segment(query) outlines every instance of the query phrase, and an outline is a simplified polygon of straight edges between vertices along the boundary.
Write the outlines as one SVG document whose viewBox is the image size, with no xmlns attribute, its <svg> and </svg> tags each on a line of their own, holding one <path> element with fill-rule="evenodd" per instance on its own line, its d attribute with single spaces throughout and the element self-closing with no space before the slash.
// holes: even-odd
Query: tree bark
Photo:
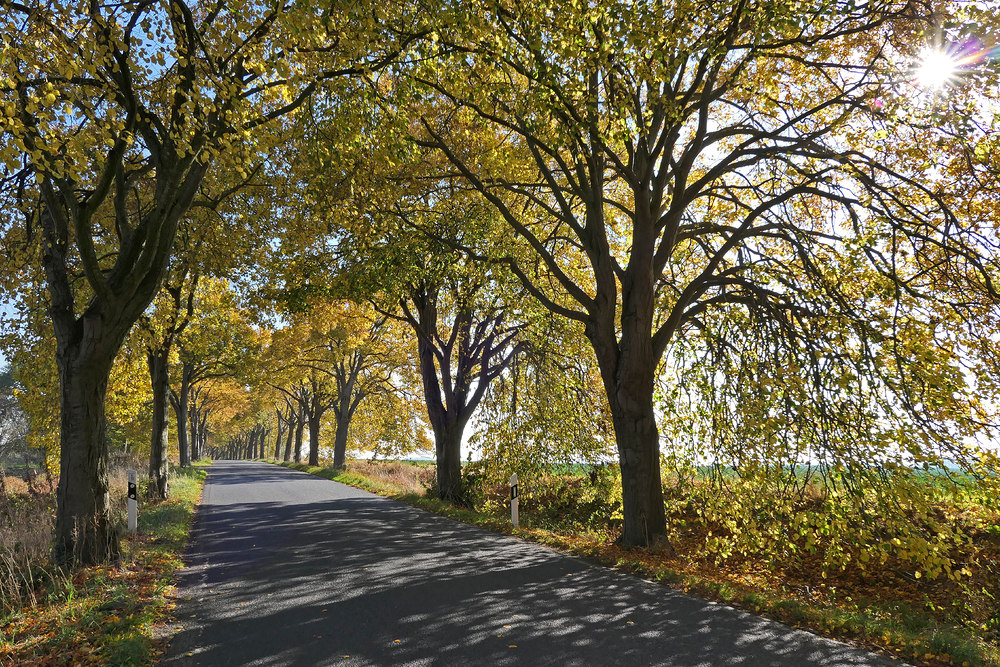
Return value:
<svg viewBox="0 0 1000 667">
<path fill-rule="evenodd" d="M 303 433 L 306 419 L 304 410 L 300 408 L 297 418 L 295 433 L 294 463 L 301 463 L 302 455 Z"/>
<path fill-rule="evenodd" d="M 189 412 L 188 416 L 189 426 L 189 443 L 193 450 L 193 455 L 196 459 L 200 457 L 199 445 L 200 441 L 200 410 L 189 405 Z"/>
<path fill-rule="evenodd" d="M 623 530 L 622 543 L 626 546 L 648 546 L 666 537 L 666 519 L 662 489 L 659 438 L 654 409 L 655 372 L 660 358 L 654 351 L 652 337 L 655 296 L 651 254 L 634 253 L 622 284 L 622 305 L 620 333 L 615 328 L 613 302 L 609 296 L 587 326 L 587 335 L 595 351 L 611 410 L 622 477 Z M 643 216 L 637 214 L 633 243 L 652 247 L 654 233 L 652 224 Z"/>
<path fill-rule="evenodd" d="M 199 452 L 203 451 L 207 446 L 207 442 L 208 432 L 207 428 L 208 410 L 203 410 L 199 426 L 199 435 L 198 440 L 199 444 L 198 449 Z"/>
<path fill-rule="evenodd" d="M 466 503 L 464 484 L 461 474 L 461 444 L 465 427 L 482 398 L 489 380 L 488 366 L 495 351 L 490 344 L 481 345 L 481 357 L 477 359 L 471 356 L 471 311 L 460 310 L 454 319 L 450 340 L 455 342 L 436 350 L 433 340 L 438 329 L 437 290 L 424 287 L 411 291 L 411 299 L 416 309 L 416 316 L 407 317 L 417 336 L 419 364 L 428 416 L 435 438 L 438 498 L 459 504 Z M 480 367 L 476 392 L 470 392 L 472 368 Z M 504 357 L 499 366 L 505 365 L 510 357 Z"/>
<path fill-rule="evenodd" d="M 311 466 L 319 466 L 319 461 L 318 455 L 319 451 L 319 445 L 320 427 L 323 411 L 315 407 L 310 412 L 308 417 L 309 433 L 309 447 L 308 464 Z"/>
<path fill-rule="evenodd" d="M 169 362 L 169 347 L 162 347 L 147 353 L 147 361 L 150 374 L 152 391 L 152 415 L 150 456 L 148 474 L 150 482 L 150 494 L 161 499 L 166 499 L 168 495 L 168 469 L 169 407 Z M 183 432 L 179 429 L 179 434 Z"/>
<path fill-rule="evenodd" d="M 175 414 L 180 467 L 189 467 L 192 460 L 198 458 L 193 450 L 196 442 L 195 436 L 196 428 L 193 422 L 189 430 L 188 417 L 190 402 L 190 383 L 188 369 L 189 364 L 184 364 L 182 368 L 180 387 L 174 396 L 172 402 Z"/>
<path fill-rule="evenodd" d="M 277 460 L 281 457 L 282 445 L 284 437 L 285 422 L 284 421 L 280 411 L 277 411 L 277 431 L 273 458 Z"/>
<path fill-rule="evenodd" d="M 356 392 L 358 376 L 361 371 L 361 358 L 357 357 L 354 364 L 340 366 L 338 377 L 338 397 L 335 406 L 335 412 L 336 428 L 334 446 L 334 467 L 340 469 L 344 468 L 346 464 L 346 448 L 348 440 L 350 425 L 358 407 L 367 396 L 367 391 L 361 390 Z"/>
<path fill-rule="evenodd" d="M 440 385 L 435 364 L 433 347 L 422 337 L 418 337 L 418 351 L 428 417 L 434 433 L 435 441 L 437 481 L 437 492 L 439 498 L 460 504 L 466 501 L 463 480 L 461 474 L 461 444 L 465 426 L 475 407 L 457 399 L 454 405 L 446 405 L 440 395 Z"/>
<path fill-rule="evenodd" d="M 292 445 L 296 434 L 294 434 L 297 420 L 296 417 L 296 412 L 290 410 L 285 443 L 282 459 L 285 463 L 291 461 L 292 451 Z"/>
<path fill-rule="evenodd" d="M 660 444 L 653 406 L 653 383 L 642 378 L 634 385 L 625 380 L 619 382 L 611 408 L 622 478 L 623 508 L 623 544 L 630 546 L 649 546 L 666 534 L 666 521 L 660 469 Z M 645 369 L 636 374 L 649 375 Z"/>
<path fill-rule="evenodd" d="M 60 565 L 101 563 L 120 557 L 120 542 L 112 519 L 108 481 L 108 456 L 106 434 L 105 403 L 108 378 L 120 341 L 110 340 L 98 317 L 83 317 L 83 323 L 76 323 L 78 336 L 64 335 L 58 337 L 57 356 L 60 384 L 60 439 L 61 453 L 53 559 Z"/>
<path fill-rule="evenodd" d="M 446 426 L 441 432 L 435 427 L 436 467 L 438 494 L 439 498 L 458 503 L 465 502 L 465 491 L 461 471 L 461 445 L 464 428 L 454 425 Z"/>
<path fill-rule="evenodd" d="M 346 464 L 346 446 L 348 437 L 349 425 L 349 420 L 341 418 L 338 414 L 336 421 L 336 425 L 334 447 L 334 467 L 340 469 L 344 468 Z"/>
</svg>

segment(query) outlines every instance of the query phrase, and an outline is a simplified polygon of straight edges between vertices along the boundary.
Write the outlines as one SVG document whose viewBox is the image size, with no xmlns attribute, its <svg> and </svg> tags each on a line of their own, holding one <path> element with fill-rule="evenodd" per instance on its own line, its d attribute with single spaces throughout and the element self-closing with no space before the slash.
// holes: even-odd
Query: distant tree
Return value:
<svg viewBox="0 0 1000 667">
<path fill-rule="evenodd" d="M 190 467 L 193 451 L 197 447 L 194 437 L 188 438 L 191 427 L 189 416 L 192 391 L 207 381 L 223 378 L 245 378 L 258 360 L 261 344 L 261 333 L 250 319 L 243 302 L 227 280 L 203 277 L 193 285 L 187 285 L 187 293 L 182 300 L 182 286 L 174 286 L 167 296 L 173 301 L 168 307 L 172 313 L 175 304 L 179 304 L 184 308 L 175 321 L 185 325 L 176 331 L 172 342 L 177 354 L 177 360 L 170 378 L 169 399 L 176 415 L 179 462 L 181 467 Z"/>
<path fill-rule="evenodd" d="M 0 468 L 4 461 L 8 461 L 17 456 L 24 456 L 27 452 L 27 443 L 28 423 L 26 414 L 18 402 L 16 394 L 16 384 L 11 366 L 7 365 L 0 369 Z"/>
<path fill-rule="evenodd" d="M 439 498 L 464 502 L 461 449 L 470 422 L 491 383 L 525 347 L 517 335 L 523 328 L 524 291 L 504 266 L 486 266 L 452 246 L 468 238 L 500 240 L 500 221 L 493 210 L 448 171 L 448 164 L 429 151 L 416 151 L 406 140 L 406 115 L 360 103 L 357 95 L 320 95 L 298 122 L 311 147 L 289 162 L 284 187 L 293 194 L 287 211 L 298 221 L 283 238 L 283 252 L 295 257 L 275 268 L 292 302 L 323 293 L 369 300 L 386 316 L 408 325 L 423 389 L 424 407 L 434 435 Z"/>
<path fill-rule="evenodd" d="M 290 410 L 294 401 L 306 416 L 309 433 L 309 465 L 318 465 L 321 429 L 324 415 L 331 411 L 335 423 L 333 448 L 335 466 L 344 467 L 352 420 L 363 403 L 371 398 L 394 393 L 407 383 L 406 357 L 393 323 L 367 306 L 344 300 L 326 300 L 314 298 L 305 309 L 288 314 L 289 325 L 273 333 L 267 369 L 268 384 L 287 396 Z"/>
</svg>

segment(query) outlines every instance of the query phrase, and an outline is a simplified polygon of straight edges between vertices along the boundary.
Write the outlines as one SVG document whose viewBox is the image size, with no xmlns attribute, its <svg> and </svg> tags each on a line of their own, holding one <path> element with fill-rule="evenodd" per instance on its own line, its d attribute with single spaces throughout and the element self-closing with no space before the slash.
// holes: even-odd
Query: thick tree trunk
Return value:
<svg viewBox="0 0 1000 667">
<path fill-rule="evenodd" d="M 146 353 L 152 388 L 152 415 L 150 457 L 148 473 L 150 484 L 150 494 L 161 499 L 166 499 L 168 494 L 168 449 L 169 427 L 169 385 L 168 366 L 169 350 L 163 348 Z M 179 429 L 179 434 L 183 432 Z"/>
<path fill-rule="evenodd" d="M 465 491 L 461 471 L 461 442 L 464 429 L 455 425 L 449 425 L 440 430 L 435 429 L 436 463 L 438 497 L 448 501 L 461 504 L 465 502 Z"/>
<path fill-rule="evenodd" d="M 108 458 L 104 399 L 112 363 L 126 335 L 159 290 L 168 265 L 179 219 L 187 212 L 207 170 L 209 161 L 197 161 L 194 154 L 180 159 L 167 146 L 149 150 L 158 157 L 147 164 L 155 167 L 155 204 L 131 222 L 131 232 L 118 235 L 122 242 L 113 269 L 104 269 L 92 245 L 97 226 L 93 217 L 102 201 L 109 201 L 110 181 L 81 197 L 68 181 L 56 184 L 46 175 L 41 184 L 43 203 L 40 218 L 43 242 L 43 261 L 50 298 L 49 312 L 57 341 L 57 362 L 60 378 L 61 461 L 53 558 L 58 565 L 95 564 L 119 556 L 119 542 L 111 523 L 107 483 Z M 84 276 L 93 292 L 79 317 L 69 266 L 75 274 Z M 124 175 L 123 144 L 116 143 L 104 168 Z M 115 190 L 114 213 L 129 216 L 127 190 Z M 68 260 L 69 243 L 78 245 L 80 265 Z M 69 240 L 68 229 L 76 229 L 77 239 Z M 122 188 L 126 179 L 118 177 L 116 188 Z"/>
<path fill-rule="evenodd" d="M 90 565 L 114 559 L 120 555 L 120 543 L 112 518 L 108 485 L 108 455 L 106 435 L 105 402 L 108 379 L 118 345 L 109 344 L 96 332 L 89 332 L 91 336 L 65 343 L 68 337 L 61 335 L 57 356 L 60 384 L 60 437 L 61 455 L 53 556 L 56 563 L 62 565 Z M 105 343 L 100 350 L 93 349 L 96 340 Z"/>
<path fill-rule="evenodd" d="M 367 396 L 367 392 L 360 391 L 355 395 L 356 382 L 358 375 L 358 366 L 350 369 L 343 369 L 338 389 L 339 396 L 335 408 L 336 428 L 334 446 L 334 466 L 340 470 L 346 466 L 346 449 L 348 440 L 350 425 L 358 407 Z"/>
<path fill-rule="evenodd" d="M 623 508 L 623 544 L 630 546 L 648 546 L 666 534 L 666 522 L 660 470 L 660 446 L 652 399 L 652 388 L 648 393 L 636 391 L 637 387 L 624 386 L 619 389 L 617 402 L 611 407 L 622 478 Z"/>
<path fill-rule="evenodd" d="M 462 387 L 462 379 L 443 378 L 439 379 L 434 346 L 427 332 L 436 332 L 438 324 L 436 294 L 414 294 L 413 300 L 418 312 L 418 323 L 414 325 L 418 341 L 418 356 L 427 412 L 435 437 L 438 498 L 461 504 L 466 501 L 461 473 L 461 443 L 464 427 L 472 410 L 466 403 L 467 387 Z M 452 392 L 450 403 L 442 398 L 442 380 L 454 383 L 458 388 Z M 458 359 L 455 365 L 460 367 L 464 360 Z"/>
<path fill-rule="evenodd" d="M 305 412 L 300 410 L 297 419 L 295 434 L 294 461 L 296 463 L 301 463 L 302 455 L 303 434 L 305 423 Z"/>
<path fill-rule="evenodd" d="M 310 413 L 308 418 L 309 426 L 309 449 L 308 464 L 311 466 L 319 466 L 319 447 L 320 427 L 322 415 L 322 411 L 313 409 Z"/>
<path fill-rule="evenodd" d="M 190 401 L 190 385 L 186 372 L 182 372 L 180 387 L 172 402 L 175 414 L 179 459 L 180 467 L 188 467 L 193 459 L 198 458 L 194 451 L 196 428 L 193 421 L 189 428 L 188 416 Z"/>
<path fill-rule="evenodd" d="M 348 437 L 350 419 L 350 415 L 344 416 L 337 414 L 334 447 L 334 467 L 340 469 L 344 468 L 346 463 L 346 448 Z"/>
<path fill-rule="evenodd" d="M 611 409 L 622 477 L 623 511 L 623 530 L 622 541 L 625 546 L 649 546 L 666 537 L 666 521 L 660 469 L 660 446 L 653 399 L 658 358 L 654 352 L 651 335 L 654 305 L 653 276 L 649 265 L 650 257 L 631 265 L 623 288 L 620 339 L 616 340 L 616 332 L 611 318 L 613 310 L 608 310 L 588 328 L 588 336 L 594 348 Z M 652 243 L 640 238 L 636 243 Z"/>
<path fill-rule="evenodd" d="M 283 456 L 282 459 L 285 463 L 291 461 L 293 440 L 295 439 L 296 416 L 294 412 L 292 412 L 289 419 Z"/>
<path fill-rule="evenodd" d="M 278 412 L 277 421 L 277 431 L 273 458 L 277 460 L 281 457 L 281 453 L 284 434 L 284 423 L 280 414 Z"/>
</svg>

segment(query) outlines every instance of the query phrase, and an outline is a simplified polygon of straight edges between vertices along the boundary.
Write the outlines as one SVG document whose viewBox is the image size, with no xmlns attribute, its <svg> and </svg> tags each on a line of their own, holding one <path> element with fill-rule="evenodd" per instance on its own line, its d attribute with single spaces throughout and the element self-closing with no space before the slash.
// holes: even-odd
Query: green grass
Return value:
<svg viewBox="0 0 1000 667">
<path fill-rule="evenodd" d="M 304 472 L 327 479 L 343 483 L 376 493 L 384 495 L 392 493 L 394 489 L 389 485 L 380 483 L 376 480 L 371 479 L 348 472 L 344 469 L 338 469 L 331 466 L 313 466 L 301 463 L 282 463 L 277 464 L 296 470 Z"/>
<path fill-rule="evenodd" d="M 175 469 L 170 481 L 170 497 L 166 502 L 140 503 L 137 535 L 124 538 L 121 564 L 86 568 L 71 573 L 53 572 L 36 604 L 16 611 L 0 623 L 0 664 L 73 664 L 152 665 L 160 649 L 154 631 L 168 619 L 173 606 L 170 596 L 176 571 L 182 567 L 181 554 L 189 535 L 191 523 L 207 472 L 200 468 Z"/>
</svg>

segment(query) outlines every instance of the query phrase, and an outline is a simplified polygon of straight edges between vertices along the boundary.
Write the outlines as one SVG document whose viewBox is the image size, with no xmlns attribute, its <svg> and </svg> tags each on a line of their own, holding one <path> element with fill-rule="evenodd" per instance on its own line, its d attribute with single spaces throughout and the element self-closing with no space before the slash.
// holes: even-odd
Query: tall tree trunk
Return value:
<svg viewBox="0 0 1000 667">
<path fill-rule="evenodd" d="M 204 451 L 204 448 L 207 447 L 207 435 L 208 437 L 207 422 L 209 410 L 202 407 L 201 414 L 198 430 L 198 452 Z"/>
<path fill-rule="evenodd" d="M 462 503 L 466 501 L 461 469 L 461 443 L 464 429 L 456 425 L 444 425 L 442 430 L 435 429 L 436 465 L 438 494 L 439 498 L 453 502 Z"/>
<path fill-rule="evenodd" d="M 295 434 L 294 463 L 301 463 L 302 455 L 303 433 L 306 419 L 304 410 L 300 408 L 297 419 Z"/>
<path fill-rule="evenodd" d="M 186 365 L 182 371 L 180 387 L 173 397 L 172 402 L 175 414 L 180 467 L 188 467 L 193 459 L 198 458 L 193 450 L 195 446 L 195 428 L 193 422 L 190 427 L 191 436 L 189 440 L 189 432 L 188 415 L 190 403 L 190 385 Z"/>
<path fill-rule="evenodd" d="M 161 287 L 180 218 L 186 213 L 208 168 L 208 161 L 196 162 L 194 155 L 178 159 L 172 151 L 156 149 L 153 153 L 170 158 L 149 163 L 156 166 L 156 204 L 132 222 L 132 231 L 119 237 L 122 242 L 113 269 L 103 269 L 93 248 L 96 206 L 108 198 L 110 182 L 80 200 L 70 179 L 57 184 L 47 175 L 40 185 L 44 202 L 39 217 L 43 241 L 42 259 L 50 298 L 49 310 L 57 343 L 57 362 L 60 378 L 60 420 L 61 474 L 57 500 L 57 514 L 53 555 L 57 564 L 95 564 L 119 556 L 119 540 L 112 526 L 108 498 L 108 457 L 104 400 L 113 361 L 125 337 Z M 72 272 L 82 274 L 93 291 L 79 317 L 69 267 L 73 264 Z M 118 189 L 114 198 L 114 212 L 122 217 L 129 216 L 127 191 Z M 118 141 L 108 156 L 107 168 L 124 157 L 124 143 Z M 68 260 L 70 242 L 79 246 L 80 267 Z M 67 231 L 75 228 L 78 237 L 71 242 Z M 125 173 L 122 160 L 118 173 Z"/>
<path fill-rule="evenodd" d="M 319 449 L 320 427 L 323 411 L 315 406 L 310 411 L 308 419 L 309 431 L 309 449 L 308 464 L 311 466 L 319 466 Z"/>
<path fill-rule="evenodd" d="M 363 390 L 355 392 L 360 364 L 356 364 L 350 368 L 342 368 L 338 380 L 338 397 L 335 406 L 336 428 L 334 446 L 334 468 L 343 469 L 346 464 L 346 448 L 348 440 L 350 424 L 358 407 L 367 396 L 367 392 Z"/>
<path fill-rule="evenodd" d="M 61 454 L 53 558 L 59 565 L 100 563 L 117 558 L 120 553 L 119 537 L 114 527 L 111 511 L 108 484 L 108 455 L 106 435 L 105 402 L 108 379 L 118 345 L 107 345 L 105 332 L 96 324 L 97 332 L 87 331 L 87 336 L 58 336 L 57 359 L 60 383 L 60 438 Z"/>
<path fill-rule="evenodd" d="M 166 499 L 168 494 L 168 474 L 169 400 L 169 348 L 163 347 L 147 352 L 147 360 L 151 381 L 153 403 L 152 408 L 151 442 L 148 474 L 151 485 L 150 490 L 151 494 L 160 499 Z M 179 428 L 179 434 L 183 432 Z"/>
<path fill-rule="evenodd" d="M 286 463 L 291 461 L 292 451 L 292 446 L 295 436 L 296 416 L 296 412 L 290 412 L 287 427 L 286 439 L 282 459 Z"/>
<path fill-rule="evenodd" d="M 196 407 L 189 404 L 188 412 L 189 430 L 189 442 L 193 452 L 193 456 L 198 457 L 200 453 L 199 451 L 200 437 L 200 410 Z"/>
<path fill-rule="evenodd" d="M 613 323 L 613 310 L 609 309 L 588 330 L 588 336 L 595 351 L 611 409 L 622 477 L 623 530 L 622 541 L 625 546 L 648 546 L 666 537 L 666 521 L 660 467 L 660 445 L 654 409 L 655 370 L 659 359 L 654 352 L 650 333 L 653 321 L 654 299 L 652 270 L 647 266 L 640 271 L 642 263 L 637 261 L 629 269 L 622 291 L 623 303 L 619 341 Z M 645 258 L 646 265 L 652 258 Z"/>
<path fill-rule="evenodd" d="M 198 449 L 201 442 L 201 409 L 194 407 L 189 407 L 190 414 L 188 416 L 188 421 L 190 421 L 191 435 L 190 440 L 192 449 Z"/>
<path fill-rule="evenodd" d="M 341 416 L 338 411 L 336 418 L 336 426 L 334 446 L 334 467 L 340 469 L 344 468 L 346 463 L 346 448 L 348 437 L 350 421 L 350 415 Z"/>
<path fill-rule="evenodd" d="M 275 442 L 275 446 L 273 458 L 277 460 L 281 457 L 281 453 L 283 440 L 285 423 L 282 418 L 280 411 L 277 411 L 277 432 Z"/>
<path fill-rule="evenodd" d="M 461 441 L 465 425 L 475 406 L 466 405 L 468 392 L 461 379 L 454 380 L 450 400 L 442 399 L 442 380 L 452 381 L 451 377 L 439 379 L 434 346 L 429 332 L 436 332 L 438 327 L 437 292 L 416 294 L 412 298 L 418 312 L 418 322 L 415 327 L 418 341 L 418 356 L 427 412 L 435 437 L 438 498 L 461 504 L 466 501 L 461 471 Z M 455 367 L 461 367 L 464 360 L 455 360 Z M 454 326 L 460 326 L 459 317 Z M 451 360 L 450 351 L 447 356 Z M 442 377 L 446 371 L 442 370 Z"/>
</svg>

